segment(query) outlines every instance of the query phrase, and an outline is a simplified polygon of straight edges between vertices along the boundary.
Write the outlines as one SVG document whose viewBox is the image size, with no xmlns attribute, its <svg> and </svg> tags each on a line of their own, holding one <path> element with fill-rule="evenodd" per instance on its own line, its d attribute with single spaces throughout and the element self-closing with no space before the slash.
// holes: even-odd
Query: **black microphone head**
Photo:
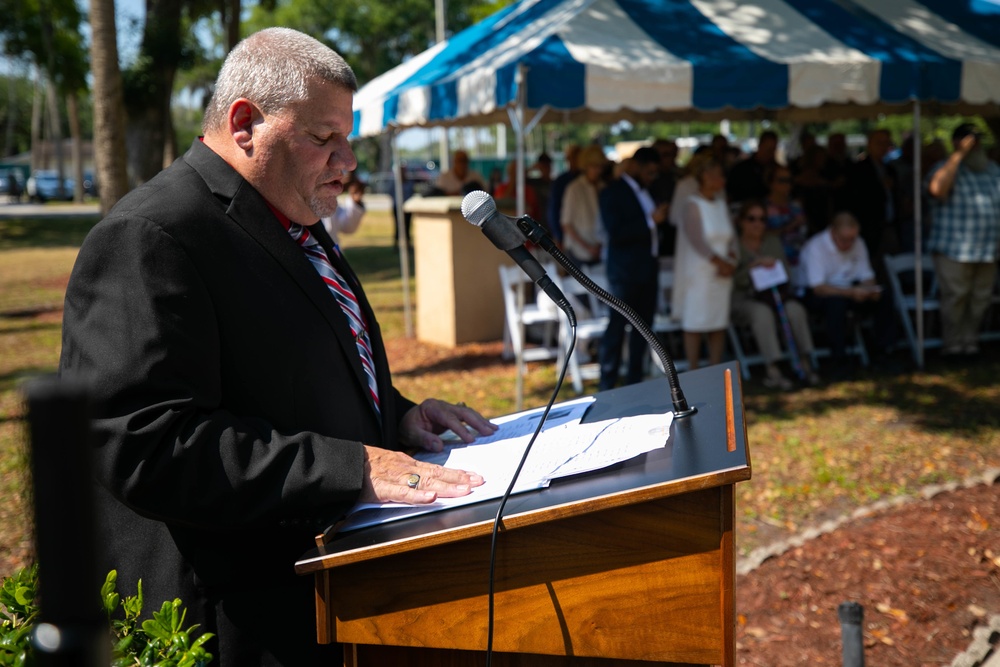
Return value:
<svg viewBox="0 0 1000 667">
<path fill-rule="evenodd" d="M 487 193 L 480 190 L 468 193 L 464 198 L 461 205 L 461 211 L 464 217 L 471 223 L 479 227 L 493 214 L 497 212 L 496 204 L 492 197 Z"/>
</svg>

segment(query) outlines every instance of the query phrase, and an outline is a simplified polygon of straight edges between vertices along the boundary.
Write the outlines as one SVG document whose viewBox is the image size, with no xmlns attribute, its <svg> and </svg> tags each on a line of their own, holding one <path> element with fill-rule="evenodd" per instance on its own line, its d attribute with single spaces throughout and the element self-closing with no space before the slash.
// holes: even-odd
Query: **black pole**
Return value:
<svg viewBox="0 0 1000 667">
<path fill-rule="evenodd" d="M 25 387 L 28 409 L 41 611 L 41 621 L 35 629 L 32 639 L 38 666 L 43 667 L 88 667 L 109 664 L 109 639 L 100 599 L 100 581 L 96 571 L 95 528 L 91 482 L 89 423 L 90 403 L 84 386 L 43 376 L 29 382 Z"/>
<path fill-rule="evenodd" d="M 841 626 L 842 642 L 842 655 L 843 667 L 864 667 L 864 651 L 862 625 L 863 615 L 863 608 L 858 602 L 842 602 L 838 608 L 838 614 Z"/>
</svg>

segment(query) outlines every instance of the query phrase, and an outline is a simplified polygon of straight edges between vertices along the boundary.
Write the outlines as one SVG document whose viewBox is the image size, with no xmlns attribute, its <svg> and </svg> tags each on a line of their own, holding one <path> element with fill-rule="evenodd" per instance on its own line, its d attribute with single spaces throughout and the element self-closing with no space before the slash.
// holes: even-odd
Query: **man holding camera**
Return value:
<svg viewBox="0 0 1000 667">
<path fill-rule="evenodd" d="M 927 189 L 932 199 L 932 227 L 927 249 L 932 254 L 940 290 L 942 322 L 943 354 L 949 356 L 973 356 L 979 353 L 978 338 L 982 317 L 990 303 L 997 272 L 998 248 L 1000 241 L 1000 168 L 988 159 L 980 134 L 972 124 L 966 123 L 957 127 L 952 134 L 953 154 L 934 167 L 928 177 Z"/>
</svg>

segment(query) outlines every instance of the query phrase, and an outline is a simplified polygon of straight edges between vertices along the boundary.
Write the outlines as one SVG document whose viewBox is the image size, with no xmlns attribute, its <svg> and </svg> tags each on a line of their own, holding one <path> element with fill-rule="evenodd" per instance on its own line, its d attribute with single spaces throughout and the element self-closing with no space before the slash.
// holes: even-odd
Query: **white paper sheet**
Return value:
<svg viewBox="0 0 1000 667">
<path fill-rule="evenodd" d="M 512 492 L 517 493 L 546 487 L 553 479 L 603 468 L 664 446 L 668 439 L 672 413 L 646 415 L 584 424 L 580 423 L 594 398 L 589 397 L 554 405 L 544 426 L 535 442 Z M 441 453 L 420 452 L 416 456 L 419 460 L 482 474 L 486 481 L 466 497 L 440 499 L 433 504 L 416 506 L 394 503 L 357 505 L 339 530 L 344 531 L 449 508 L 500 498 L 506 491 L 542 414 L 541 408 L 491 420 L 500 427 L 496 433 L 466 445 L 454 438 L 459 444 L 448 444 Z"/>
<path fill-rule="evenodd" d="M 788 276 L 783 263 L 777 260 L 774 265 L 770 267 L 761 265 L 750 268 L 750 275 L 754 288 L 758 291 L 763 291 L 788 282 Z"/>
</svg>

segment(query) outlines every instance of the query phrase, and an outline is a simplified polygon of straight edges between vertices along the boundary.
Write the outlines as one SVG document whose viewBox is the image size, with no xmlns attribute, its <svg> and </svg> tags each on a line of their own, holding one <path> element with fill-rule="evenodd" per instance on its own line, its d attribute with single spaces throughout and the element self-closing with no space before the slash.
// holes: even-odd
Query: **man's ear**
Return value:
<svg viewBox="0 0 1000 667">
<path fill-rule="evenodd" d="M 259 110 L 248 100 L 242 98 L 237 100 L 230 106 L 228 116 L 229 130 L 235 143 L 244 151 L 250 151 L 253 147 L 253 124 L 260 114 Z"/>
</svg>

